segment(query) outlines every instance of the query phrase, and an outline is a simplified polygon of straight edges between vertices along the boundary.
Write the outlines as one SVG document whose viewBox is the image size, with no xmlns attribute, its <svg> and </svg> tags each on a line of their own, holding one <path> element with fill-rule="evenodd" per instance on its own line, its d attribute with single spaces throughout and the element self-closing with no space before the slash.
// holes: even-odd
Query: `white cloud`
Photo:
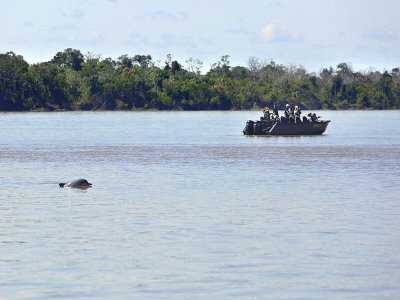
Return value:
<svg viewBox="0 0 400 300">
<path fill-rule="evenodd" d="M 261 29 L 260 34 L 261 39 L 265 41 L 276 42 L 289 42 L 298 41 L 302 40 L 302 36 L 296 32 L 290 31 L 285 28 L 278 23 L 276 22 L 273 22 L 269 23 Z"/>
<path fill-rule="evenodd" d="M 266 26 L 261 29 L 260 35 L 262 39 L 270 40 L 273 39 L 276 33 L 276 29 L 278 24 L 274 22 L 267 24 Z"/>
</svg>

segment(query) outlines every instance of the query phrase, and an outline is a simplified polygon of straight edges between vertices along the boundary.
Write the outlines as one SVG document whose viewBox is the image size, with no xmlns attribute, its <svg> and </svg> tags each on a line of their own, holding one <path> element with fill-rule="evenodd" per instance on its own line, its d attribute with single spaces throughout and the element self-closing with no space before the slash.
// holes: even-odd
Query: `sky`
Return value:
<svg viewBox="0 0 400 300">
<path fill-rule="evenodd" d="M 11 51 L 23 56 L 30 64 L 51 60 L 57 52 L 70 48 L 78 49 L 84 54 L 89 52 L 105 58 L 110 57 L 116 59 L 123 54 L 134 55 L 151 55 L 157 64 L 163 65 L 168 53 L 183 66 L 189 58 L 201 60 L 206 71 L 224 55 L 229 55 L 231 66 L 246 66 L 250 57 L 255 57 L 263 61 L 272 61 L 285 65 L 302 65 L 310 72 L 319 72 L 322 68 L 335 67 L 342 62 L 350 64 L 355 71 L 375 69 L 381 71 L 400 67 L 400 0 L 203 0 L 1 0 L 0 21 L 0 53 Z"/>
</svg>

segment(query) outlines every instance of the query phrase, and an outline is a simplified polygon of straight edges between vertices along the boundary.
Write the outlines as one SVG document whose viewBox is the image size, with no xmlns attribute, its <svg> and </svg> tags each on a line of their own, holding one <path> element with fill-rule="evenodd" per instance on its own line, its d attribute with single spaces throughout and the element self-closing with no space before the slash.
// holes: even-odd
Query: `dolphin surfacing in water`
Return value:
<svg viewBox="0 0 400 300">
<path fill-rule="evenodd" d="M 92 185 L 92 183 L 90 183 L 85 179 L 77 179 L 67 183 L 59 183 L 59 186 L 62 188 L 76 188 L 83 189 L 90 188 Z"/>
</svg>

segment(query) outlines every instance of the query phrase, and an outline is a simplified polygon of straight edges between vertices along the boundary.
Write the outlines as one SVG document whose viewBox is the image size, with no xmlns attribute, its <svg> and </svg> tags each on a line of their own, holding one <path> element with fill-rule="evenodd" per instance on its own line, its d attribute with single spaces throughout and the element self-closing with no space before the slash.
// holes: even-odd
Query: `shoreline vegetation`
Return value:
<svg viewBox="0 0 400 300">
<path fill-rule="evenodd" d="M 299 104 L 303 110 L 330 109 L 346 110 L 351 109 L 400 109 L 400 68 L 396 67 L 389 71 L 380 72 L 373 69 L 362 72 L 355 72 L 349 63 L 339 63 L 335 68 L 322 68 L 319 73 L 310 73 L 302 66 L 293 65 L 285 66 L 272 61 L 263 61 L 254 57 L 250 57 L 246 66 L 231 66 L 228 55 L 223 56 L 204 74 L 200 73 L 204 64 L 199 60 L 190 57 L 184 64 L 172 59 L 171 55 L 167 55 L 165 62 L 154 62 L 150 55 L 122 55 L 115 60 L 90 53 L 83 55 L 80 50 L 68 48 L 56 54 L 50 61 L 36 64 L 28 64 L 21 55 L 10 52 L 0 54 L 0 111 L 58 111 L 105 110 L 254 110 L 275 104 L 282 110 L 286 103 Z"/>
</svg>

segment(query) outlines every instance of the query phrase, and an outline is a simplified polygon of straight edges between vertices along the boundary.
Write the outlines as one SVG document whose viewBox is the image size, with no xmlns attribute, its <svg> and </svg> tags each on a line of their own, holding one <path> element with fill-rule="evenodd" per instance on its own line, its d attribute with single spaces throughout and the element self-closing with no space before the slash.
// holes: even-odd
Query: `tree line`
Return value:
<svg viewBox="0 0 400 300">
<path fill-rule="evenodd" d="M 122 55 L 115 60 L 90 53 L 83 55 L 80 50 L 68 48 L 56 54 L 50 61 L 36 64 L 28 64 L 21 55 L 9 52 L 0 55 L 0 111 L 47 110 L 121 110 L 144 109 L 209 110 L 254 109 L 275 104 L 282 109 L 286 103 L 300 104 L 303 109 L 400 109 L 400 68 L 394 68 L 390 71 L 380 72 L 372 69 L 364 72 L 355 72 L 348 63 L 340 63 L 334 68 L 324 68 L 317 74 L 308 72 L 304 67 L 295 65 L 284 66 L 273 61 L 264 61 L 254 57 L 249 58 L 247 66 L 231 66 L 228 54 L 223 56 L 220 60 L 212 65 L 207 73 L 201 74 L 203 63 L 199 60 L 191 58 L 183 64 L 175 60 L 169 54 L 164 62 L 155 62 L 150 55 Z"/>
</svg>

